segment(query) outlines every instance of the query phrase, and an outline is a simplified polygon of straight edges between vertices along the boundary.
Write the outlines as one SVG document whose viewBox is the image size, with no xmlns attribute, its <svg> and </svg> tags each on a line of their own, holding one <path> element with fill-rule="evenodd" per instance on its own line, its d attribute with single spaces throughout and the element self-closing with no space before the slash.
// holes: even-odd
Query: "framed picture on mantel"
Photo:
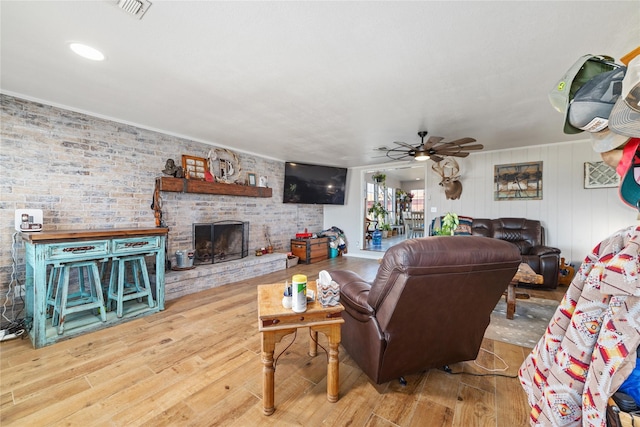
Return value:
<svg viewBox="0 0 640 427">
<path fill-rule="evenodd" d="M 256 186 L 257 183 L 256 178 L 256 174 L 254 173 L 249 173 L 247 174 L 248 178 L 248 185 L 251 186 Z"/>
<path fill-rule="evenodd" d="M 208 162 L 206 158 L 183 155 L 182 158 L 182 164 L 185 178 L 190 179 L 194 179 L 205 180 L 205 173 L 208 169 Z"/>
</svg>

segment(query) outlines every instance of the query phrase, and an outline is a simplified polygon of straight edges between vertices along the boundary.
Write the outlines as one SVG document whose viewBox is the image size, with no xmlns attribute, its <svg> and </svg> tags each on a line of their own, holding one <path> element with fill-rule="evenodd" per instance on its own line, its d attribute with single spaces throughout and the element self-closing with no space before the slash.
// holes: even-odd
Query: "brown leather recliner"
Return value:
<svg viewBox="0 0 640 427">
<path fill-rule="evenodd" d="M 335 270 L 328 273 L 340 286 L 340 301 L 346 309 L 343 313 L 342 344 L 350 356 L 375 383 L 380 384 L 392 379 L 431 368 L 476 358 L 493 309 L 516 272 L 522 256 L 514 245 L 497 239 L 469 236 L 438 236 L 407 240 L 388 249 L 383 258 L 375 279 L 369 284 L 353 271 Z"/>
<path fill-rule="evenodd" d="M 504 240 L 512 243 L 518 247 L 522 256 L 522 262 L 526 263 L 537 273 L 543 275 L 543 284 L 538 286 L 547 289 L 555 289 L 558 285 L 560 254 L 561 250 L 545 245 L 544 229 L 539 221 L 522 218 L 509 218 L 487 219 L 474 218 L 472 224 L 472 234 Z"/>
</svg>

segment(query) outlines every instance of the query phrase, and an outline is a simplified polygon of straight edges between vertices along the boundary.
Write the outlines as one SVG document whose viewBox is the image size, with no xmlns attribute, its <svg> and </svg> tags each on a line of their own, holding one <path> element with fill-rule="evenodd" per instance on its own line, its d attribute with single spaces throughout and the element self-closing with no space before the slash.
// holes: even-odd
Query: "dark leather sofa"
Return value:
<svg viewBox="0 0 640 427">
<path fill-rule="evenodd" d="M 522 258 L 516 246 L 498 239 L 468 236 L 438 237 L 405 240 L 386 251 L 374 281 L 369 283 L 352 271 L 336 270 L 328 272 L 340 286 L 340 301 L 346 309 L 343 313 L 342 344 L 355 363 L 377 384 L 431 368 L 476 358 L 492 311 L 517 270 Z"/>
<path fill-rule="evenodd" d="M 510 242 L 517 246 L 522 256 L 522 261 L 526 263 L 537 273 L 543 276 L 543 284 L 534 286 L 548 289 L 555 289 L 558 285 L 558 281 L 560 257 L 560 250 L 556 248 L 545 246 L 545 233 L 540 221 L 521 218 L 507 218 L 489 219 L 473 218 L 472 225 L 472 235 L 490 237 Z"/>
</svg>

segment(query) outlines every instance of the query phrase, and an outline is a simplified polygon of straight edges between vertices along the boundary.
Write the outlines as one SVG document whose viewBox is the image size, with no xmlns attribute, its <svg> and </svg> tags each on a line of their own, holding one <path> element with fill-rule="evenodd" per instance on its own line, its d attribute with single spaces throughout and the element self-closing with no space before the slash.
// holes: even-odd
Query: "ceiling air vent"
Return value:
<svg viewBox="0 0 640 427">
<path fill-rule="evenodd" d="M 151 5 L 151 2 L 147 0 L 118 0 L 118 7 L 127 12 L 140 20 Z"/>
</svg>

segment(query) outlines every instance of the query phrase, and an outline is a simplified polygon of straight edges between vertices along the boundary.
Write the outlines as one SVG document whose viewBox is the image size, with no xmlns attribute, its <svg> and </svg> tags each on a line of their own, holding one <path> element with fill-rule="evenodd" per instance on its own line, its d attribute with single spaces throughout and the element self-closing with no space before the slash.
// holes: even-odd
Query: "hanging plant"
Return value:
<svg viewBox="0 0 640 427">
<path fill-rule="evenodd" d="M 372 175 L 372 177 L 373 181 L 379 184 L 384 184 L 386 180 L 386 174 L 379 172 L 377 172 Z"/>
</svg>

